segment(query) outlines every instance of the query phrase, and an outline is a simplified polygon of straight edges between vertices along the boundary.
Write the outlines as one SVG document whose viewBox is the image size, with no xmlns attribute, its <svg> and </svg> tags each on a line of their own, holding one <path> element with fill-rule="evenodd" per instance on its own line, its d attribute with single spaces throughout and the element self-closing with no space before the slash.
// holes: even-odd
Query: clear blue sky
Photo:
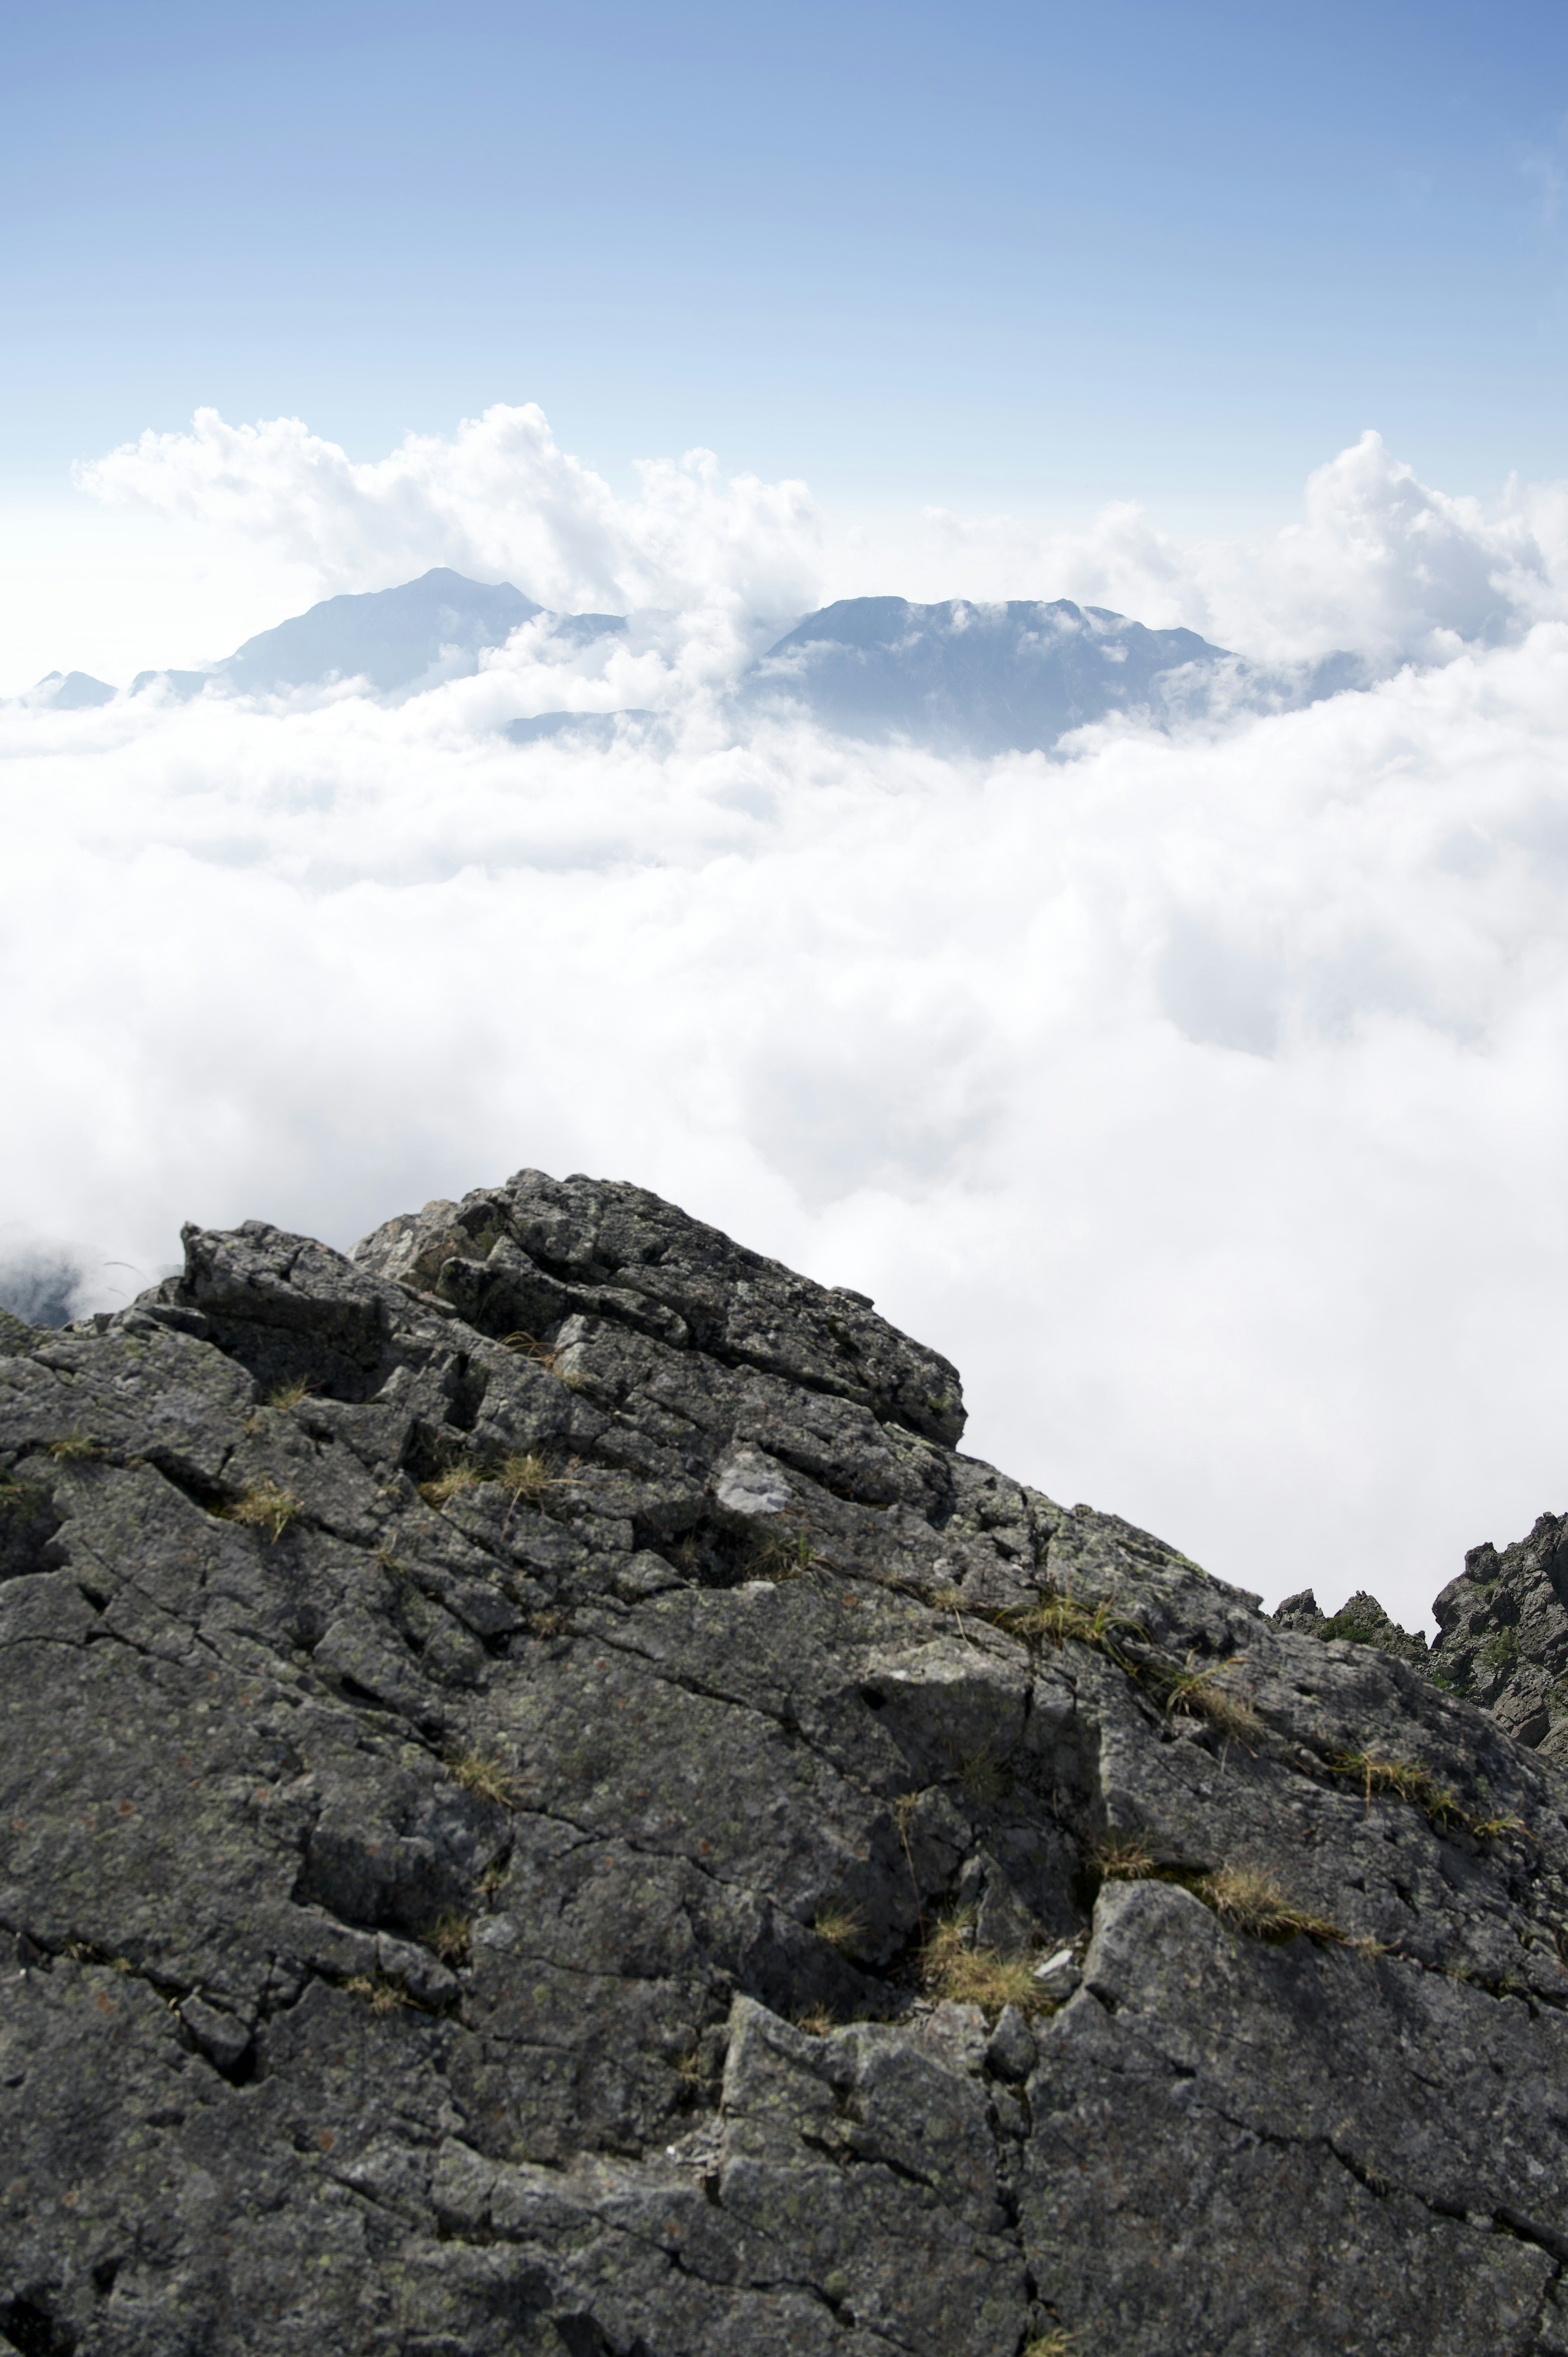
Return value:
<svg viewBox="0 0 1568 2357">
<path fill-rule="evenodd" d="M 8 15 L 0 123 L 5 339 L 0 471 L 12 496 L 48 494 L 72 461 L 212 403 L 234 421 L 288 411 L 361 456 L 498 401 L 539 400 L 565 444 L 616 474 L 630 457 L 706 442 L 728 466 L 806 475 L 829 500 L 1057 507 L 1126 493 L 1160 500 L 1294 502 L 1304 473 L 1369 425 L 1446 490 L 1484 489 L 1506 474 L 1568 475 L 1568 9 L 1537 0 L 1081 5 L 89 5 Z"/>
</svg>

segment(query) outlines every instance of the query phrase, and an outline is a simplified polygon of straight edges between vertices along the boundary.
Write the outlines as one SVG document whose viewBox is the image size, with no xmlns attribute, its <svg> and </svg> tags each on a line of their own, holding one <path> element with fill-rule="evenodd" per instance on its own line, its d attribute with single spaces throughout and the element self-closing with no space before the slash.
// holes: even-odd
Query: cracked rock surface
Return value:
<svg viewBox="0 0 1568 2357">
<path fill-rule="evenodd" d="M 43 2357 L 1011 2357 L 1064 2333 L 1079 2357 L 1563 2357 L 1568 2351 L 1568 1790 L 1552 1758 L 1378 1642 L 1320 1641 L 1114 1515 L 1059 1505 L 962 1453 L 959 1377 L 852 1291 L 811 1285 L 634 1187 L 532 1173 L 384 1226 L 347 1257 L 263 1224 L 186 1234 L 186 1268 L 124 1312 L 51 1333 L 0 1328 L 0 2337 Z"/>
</svg>

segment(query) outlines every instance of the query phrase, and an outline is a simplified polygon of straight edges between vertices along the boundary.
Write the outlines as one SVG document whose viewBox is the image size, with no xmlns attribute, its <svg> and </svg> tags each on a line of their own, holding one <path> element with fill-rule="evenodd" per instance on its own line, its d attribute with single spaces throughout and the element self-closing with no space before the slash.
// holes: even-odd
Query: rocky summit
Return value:
<svg viewBox="0 0 1568 2357">
<path fill-rule="evenodd" d="M 1568 2347 L 1568 1788 L 1554 1760 L 1479 1706 L 1517 1657 L 1486 1650 L 1563 1534 L 1534 1534 L 1534 1566 L 1474 1559 L 1445 1627 L 1472 1670 L 1444 1684 L 1370 1632 L 1294 1626 L 1115 1514 L 1060 1505 L 963 1453 L 959 1376 L 850 1289 L 811 1284 L 634 1187 L 529 1172 L 381 1228 L 349 1257 L 264 1224 L 186 1232 L 184 1270 L 119 1315 L 0 1335 L 0 1631 L 5 1646 L 0 2335 L 45 2357 L 1559 2357 Z"/>
</svg>

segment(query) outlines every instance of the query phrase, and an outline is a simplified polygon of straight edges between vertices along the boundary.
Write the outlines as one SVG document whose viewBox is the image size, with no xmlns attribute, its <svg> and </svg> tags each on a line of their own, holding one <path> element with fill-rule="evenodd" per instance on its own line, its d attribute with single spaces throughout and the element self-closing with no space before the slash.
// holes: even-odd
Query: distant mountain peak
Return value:
<svg viewBox="0 0 1568 2357">
<path fill-rule="evenodd" d="M 1048 747 L 1069 730 L 1121 711 L 1187 712 L 1233 656 L 1187 629 L 1153 630 L 1107 608 L 1081 607 L 1070 600 L 947 601 L 921 605 L 895 596 L 843 598 L 807 617 L 764 655 L 746 683 L 747 700 L 785 712 L 792 706 L 842 733 L 878 739 L 902 736 L 941 750 L 989 753 Z"/>
<path fill-rule="evenodd" d="M 552 623 L 552 634 L 581 642 L 626 630 L 624 617 L 599 614 L 553 616 L 509 583 L 480 583 L 439 565 L 413 581 L 378 591 L 338 594 L 246 640 L 233 654 L 204 672 L 143 672 L 132 685 L 134 694 L 156 683 L 182 700 L 210 686 L 230 694 L 273 694 L 363 678 L 376 694 L 407 693 L 477 669 L 484 651 L 503 646 L 521 625 L 543 616 Z"/>
<path fill-rule="evenodd" d="M 32 706 L 64 711 L 93 708 L 112 701 L 115 694 L 113 687 L 83 672 L 74 670 L 63 674 L 56 669 L 44 675 L 23 700 Z"/>
</svg>

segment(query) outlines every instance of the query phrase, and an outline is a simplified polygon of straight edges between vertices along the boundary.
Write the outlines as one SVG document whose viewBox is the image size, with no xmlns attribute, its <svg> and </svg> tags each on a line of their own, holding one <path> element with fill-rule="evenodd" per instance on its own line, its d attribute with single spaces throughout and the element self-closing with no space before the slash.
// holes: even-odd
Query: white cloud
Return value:
<svg viewBox="0 0 1568 2357">
<path fill-rule="evenodd" d="M 1047 531 L 1009 517 L 962 519 L 939 510 L 885 534 L 904 595 L 934 597 L 961 594 L 987 598 L 1064 596 L 1122 611 L 1152 626 L 1185 625 L 1259 662 L 1306 660 L 1347 649 L 1385 666 L 1404 659 L 1446 661 L 1462 644 L 1515 636 L 1532 620 L 1568 611 L 1568 522 L 1562 488 L 1511 485 L 1495 503 L 1449 496 L 1423 486 L 1371 431 L 1308 478 L 1303 520 L 1252 542 L 1181 539 L 1159 530 L 1135 502 L 1114 502 L 1085 527 Z M 854 578 L 869 554 L 865 535 L 846 537 L 835 553 L 835 580 Z"/>
<path fill-rule="evenodd" d="M 711 452 L 642 464 L 640 498 L 625 501 L 587 465 L 560 449 L 537 405 L 495 405 L 446 437 L 411 435 L 385 459 L 361 463 L 289 417 L 231 427 L 212 409 L 199 410 L 188 433 L 151 433 L 79 470 L 81 486 L 106 502 L 128 502 L 170 518 L 199 522 L 314 572 L 321 595 L 392 586 L 439 564 L 479 578 L 507 577 L 545 607 L 569 610 L 719 608 L 743 637 L 782 626 L 814 602 L 817 516 L 803 484 L 723 477 Z"/>
<path fill-rule="evenodd" d="M 1300 520 L 1249 541 L 1176 537 L 1131 502 L 1115 502 L 1082 527 L 1057 531 L 1009 517 L 961 518 L 940 510 L 854 531 L 828 528 L 803 483 L 725 476 L 710 452 L 642 464 L 639 497 L 622 500 L 589 465 L 560 448 L 538 406 L 497 404 L 448 436 L 410 435 L 386 458 L 360 463 L 293 418 L 235 426 L 204 408 L 186 433 L 148 434 L 78 470 L 81 484 L 106 507 L 156 516 L 226 545 L 235 571 L 256 562 L 319 595 L 391 586 L 439 563 L 483 578 L 508 578 L 550 608 L 656 611 L 673 618 L 727 670 L 827 597 L 891 587 L 918 599 L 1073 597 L 1158 625 L 1184 624 L 1262 662 L 1308 661 L 1345 648 L 1385 669 L 1402 660 L 1445 661 L 1462 645 L 1516 638 L 1531 621 L 1568 613 L 1568 497 L 1563 486 L 1510 486 L 1490 504 L 1424 487 L 1372 431 L 1309 477 Z M 84 659 L 67 649 L 49 658 L 62 669 Z"/>
</svg>

